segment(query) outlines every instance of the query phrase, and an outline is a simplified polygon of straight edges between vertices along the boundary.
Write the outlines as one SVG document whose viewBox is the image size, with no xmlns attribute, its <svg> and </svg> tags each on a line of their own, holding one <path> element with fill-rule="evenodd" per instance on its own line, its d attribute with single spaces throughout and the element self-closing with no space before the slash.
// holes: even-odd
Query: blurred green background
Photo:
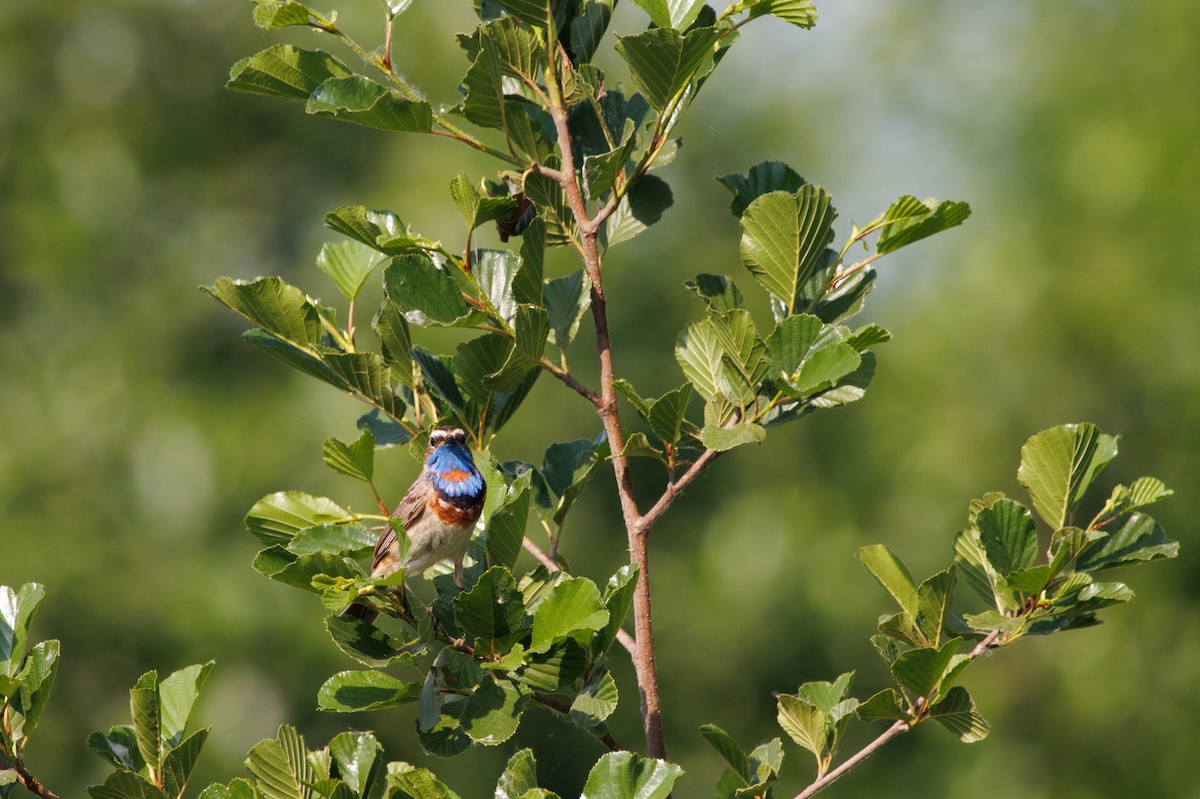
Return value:
<svg viewBox="0 0 1200 799">
<path fill-rule="evenodd" d="M 689 770 L 675 795 L 708 797 L 721 765 L 696 728 L 715 721 L 749 746 L 776 735 L 773 693 L 857 667 L 859 697 L 884 687 L 885 671 L 866 640 L 890 601 L 852 557 L 857 546 L 882 541 L 898 551 L 919 578 L 946 566 L 969 499 L 998 488 L 1022 497 L 1015 479 L 1019 447 L 1032 432 L 1066 421 L 1090 420 L 1123 437 L 1122 454 L 1100 483 L 1155 474 L 1178 492 L 1154 515 L 1184 546 L 1181 558 L 1127 575 L 1139 597 L 1096 629 L 1022 642 L 973 666 L 967 681 L 994 733 L 970 747 L 935 728 L 899 739 L 829 791 L 829 797 L 1200 797 L 1194 745 L 1200 726 L 1200 593 L 1193 522 L 1200 480 L 1200 320 L 1200 15 L 1184 0 L 967 3 L 938 0 L 826 0 L 810 33 L 767 19 L 749 26 L 680 129 L 686 147 L 664 172 L 677 200 L 660 225 L 612 253 L 606 265 L 618 369 L 650 396 L 680 382 L 669 342 L 700 309 L 681 283 L 699 271 L 727 272 L 747 286 L 725 190 L 711 177 L 777 159 L 830 190 L 841 213 L 839 230 L 873 217 L 900 193 L 970 200 L 975 213 L 966 225 L 885 261 L 867 316 L 894 331 L 866 400 L 782 429 L 718 462 L 654 530 L 655 608 L 670 755 Z M 336 292 L 314 266 L 325 211 L 350 202 L 394 209 L 424 234 L 456 241 L 459 223 L 445 187 L 459 169 L 479 177 L 495 167 L 452 143 L 393 136 L 303 115 L 298 104 L 225 92 L 228 65 L 281 39 L 252 28 L 249 4 L 222 0 L 9 3 L 0 22 L 0 584 L 43 581 L 48 592 L 34 635 L 64 642 L 56 690 L 29 752 L 30 767 L 63 796 L 80 796 L 106 773 L 84 735 L 128 719 L 128 689 L 142 671 L 218 660 L 197 716 L 215 727 L 193 785 L 239 775 L 245 750 L 288 720 L 316 746 L 346 726 L 377 729 L 392 758 L 424 763 L 409 711 L 339 718 L 315 713 L 315 688 L 348 662 L 322 633 L 317 600 L 259 577 L 248 565 L 257 547 L 240 518 L 262 494 L 291 487 L 369 507 L 365 490 L 325 469 L 318 454 L 326 436 L 351 437 L 360 406 L 240 342 L 243 322 L 195 289 L 221 275 L 277 274 L 329 300 Z M 463 797 L 486 796 L 513 744 L 534 746 L 546 787 L 575 792 L 599 748 L 573 728 L 530 714 L 514 742 L 433 765 Z M 471 26 L 466 4 L 415 2 L 397 35 L 396 62 L 436 100 L 449 101 L 466 65 L 451 36 Z M 599 432 L 584 402 L 545 378 L 494 446 L 500 457 L 538 460 L 547 443 Z M 625 538 L 606 472 L 573 511 L 565 550 L 578 571 L 602 580 L 620 563 Z M 375 41 L 376 1 L 340 0 L 341 21 L 366 41 Z M 627 668 L 614 733 L 639 743 L 636 691 Z M 402 450 L 379 456 L 395 500 L 416 471 Z M 811 758 L 789 743 L 782 797 L 806 785 Z M 640 10 L 622 3 L 613 28 L 627 34 L 645 25 Z M 593 355 L 584 330 L 572 360 L 587 375 Z M 332 48 L 299 33 L 292 42 Z"/>
</svg>

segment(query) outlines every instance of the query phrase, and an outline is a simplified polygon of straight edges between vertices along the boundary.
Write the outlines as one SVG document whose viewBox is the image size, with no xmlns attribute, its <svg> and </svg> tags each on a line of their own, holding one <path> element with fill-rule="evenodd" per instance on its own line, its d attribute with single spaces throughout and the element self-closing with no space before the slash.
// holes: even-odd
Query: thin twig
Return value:
<svg viewBox="0 0 1200 799">
<path fill-rule="evenodd" d="M 706 449 L 679 479 L 669 483 L 660 497 L 656 502 L 646 513 L 641 516 L 639 523 L 639 531 L 643 536 L 654 523 L 667 509 L 671 503 L 685 487 L 693 481 L 708 464 L 722 453 L 716 450 Z"/>
<path fill-rule="evenodd" d="M 808 799 L 827 787 L 851 769 L 860 763 L 893 738 L 907 731 L 911 728 L 907 721 L 898 720 L 882 734 L 841 764 L 812 783 L 803 791 L 796 795 L 795 799 Z"/>
<path fill-rule="evenodd" d="M 35 777 L 28 772 L 22 760 L 11 754 L 4 745 L 0 745 L 0 768 L 11 768 L 16 775 L 16 782 L 31 793 L 44 799 L 59 799 L 59 796 L 48 788 Z"/>
</svg>

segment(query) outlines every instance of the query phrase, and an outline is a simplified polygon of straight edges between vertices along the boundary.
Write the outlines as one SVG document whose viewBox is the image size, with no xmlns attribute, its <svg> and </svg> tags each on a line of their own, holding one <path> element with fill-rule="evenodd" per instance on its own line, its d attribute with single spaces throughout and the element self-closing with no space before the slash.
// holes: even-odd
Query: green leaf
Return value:
<svg viewBox="0 0 1200 799">
<path fill-rule="evenodd" d="M 286 341 L 310 348 L 319 342 L 322 331 L 320 319 L 316 309 L 299 289 L 286 283 L 280 277 L 262 277 L 250 282 L 219 278 L 212 287 L 204 287 L 204 291 L 257 326 Z"/>
<path fill-rule="evenodd" d="M 889 688 L 876 693 L 864 702 L 860 703 L 856 711 L 859 719 L 866 723 L 881 720 L 887 720 L 891 721 L 908 719 L 908 714 L 903 707 L 900 695 L 893 689 Z"/>
<path fill-rule="evenodd" d="M 14 747 L 18 750 L 24 747 L 25 742 L 32 734 L 48 701 L 55 679 L 60 651 L 60 643 L 56 640 L 42 641 L 32 647 L 25 657 L 21 672 L 17 676 L 21 682 L 8 703 L 9 714 L 6 720 Z"/>
<path fill-rule="evenodd" d="M 326 629 L 339 649 L 362 664 L 374 668 L 380 668 L 397 659 L 410 660 L 413 654 L 422 650 L 424 645 L 419 644 L 412 645 L 395 638 L 374 625 L 360 620 L 336 614 L 327 617 L 325 623 Z"/>
<path fill-rule="evenodd" d="M 574 216 L 559 183 L 540 173 L 530 171 L 525 173 L 522 184 L 524 193 L 535 205 L 540 216 L 544 223 L 546 232 L 545 241 L 548 246 L 562 246 L 576 239 L 577 229 Z"/>
<path fill-rule="evenodd" d="M 488 519 L 486 531 L 486 548 L 489 564 L 506 568 L 511 570 L 516 561 L 521 549 L 529 511 L 530 493 L 526 488 L 513 499 L 509 500 Z"/>
<path fill-rule="evenodd" d="M 1022 448 L 1018 480 L 1029 490 L 1035 509 L 1054 531 L 1068 525 L 1071 511 L 1087 489 L 1095 475 L 1116 455 L 1117 438 L 1102 434 L 1093 424 L 1083 423 L 1060 426 L 1037 434 L 1029 439 Z"/>
<path fill-rule="evenodd" d="M 183 740 L 166 754 L 162 763 L 162 781 L 164 793 L 169 797 L 181 797 L 194 769 L 202 748 L 210 732 L 210 728 L 205 728 L 197 731 Z"/>
<path fill-rule="evenodd" d="M 1076 564 L 1078 569 L 1090 571 L 1165 558 L 1174 558 L 1178 553 L 1180 543 L 1168 539 L 1162 528 L 1150 516 L 1135 512 L 1120 521 L 1118 526 L 1111 530 L 1106 527 L 1103 531 L 1106 535 L 1080 557 Z"/>
<path fill-rule="evenodd" d="M 380 671 L 365 670 L 361 671 L 342 671 L 328 678 L 318 691 L 317 706 L 320 710 L 338 712 L 353 712 L 384 709 L 414 702 L 419 698 L 422 686 L 418 683 L 407 683 Z"/>
<path fill-rule="evenodd" d="M 310 761 L 302 738 L 292 726 L 284 725 L 279 728 L 277 737 L 259 742 L 250 751 L 245 762 L 247 769 L 258 779 L 257 790 L 263 799 L 310 799 L 309 787 L 317 778 L 317 774 Z"/>
<path fill-rule="evenodd" d="M 325 215 L 324 220 L 329 228 L 388 255 L 422 254 L 440 249 L 440 244 L 426 239 L 415 233 L 398 217 L 390 211 L 368 209 L 361 205 L 340 207 Z"/>
<path fill-rule="evenodd" d="M 976 516 L 975 522 L 980 534 L 980 540 L 987 554 L 988 561 L 999 574 L 1006 576 L 1013 572 L 1031 568 L 1036 563 L 1038 540 L 1031 512 L 1019 503 L 1009 499 L 1001 499 L 989 507 L 980 510 Z"/>
<path fill-rule="evenodd" d="M 811 29 L 817 22 L 817 13 L 813 0 L 757 0 L 749 5 L 750 19 L 763 15 L 771 15 L 804 29 Z"/>
<path fill-rule="evenodd" d="M 256 4 L 253 17 L 256 26 L 265 30 L 269 30 L 292 26 L 309 26 L 312 13 L 310 9 L 302 4 L 288 0 L 255 0 Z"/>
<path fill-rule="evenodd" d="M 606 585 L 604 595 L 604 604 L 609 613 L 609 618 L 603 629 L 592 639 L 591 660 L 595 661 L 608 650 L 616 639 L 632 604 L 639 568 L 637 562 L 626 564 L 610 577 Z"/>
<path fill-rule="evenodd" d="M 549 341 L 561 349 L 565 348 L 575 337 L 583 317 L 591 303 L 590 286 L 582 269 L 565 276 L 545 281 L 543 295 L 550 327 Z"/>
<path fill-rule="evenodd" d="M 675 444 L 681 435 L 692 393 L 692 384 L 684 384 L 678 388 L 666 393 L 649 404 L 645 415 L 653 433 L 666 443 Z"/>
<path fill-rule="evenodd" d="M 440 268 L 426 255 L 413 253 L 394 257 L 384 272 L 385 293 L 410 322 L 420 325 L 453 325 L 468 315 L 471 311 L 456 282 L 446 269 Z"/>
<path fill-rule="evenodd" d="M 517 205 L 517 198 L 511 195 L 491 196 L 485 194 L 472 185 L 464 173 L 460 173 L 451 181 L 450 188 L 451 194 L 468 227 L 468 231 L 472 231 L 484 223 L 509 216 Z"/>
<path fill-rule="evenodd" d="M 661 28 L 676 28 L 681 30 L 690 25 L 704 5 L 697 0 L 634 0 L 634 3 L 640 7 L 648 14 L 655 25 Z"/>
<path fill-rule="evenodd" d="M 142 675 L 130 692 L 131 713 L 138 750 L 151 773 L 159 773 L 161 764 L 161 723 L 157 673 L 152 670 Z"/>
<path fill-rule="evenodd" d="M 411 799 L 459 799 L 459 796 L 438 779 L 430 770 L 422 768 L 415 768 L 406 763 L 390 764 L 387 780 L 389 791 L 387 795 L 390 799 L 399 796 Z"/>
<path fill-rule="evenodd" d="M 535 498 L 539 512 L 556 524 L 560 524 L 586 483 L 609 454 L 607 442 L 603 433 L 595 439 L 580 439 L 552 444 L 544 453 L 542 469 L 537 473 L 535 481 Z"/>
<path fill-rule="evenodd" d="M 827 729 L 828 716 L 817 707 L 805 702 L 796 695 L 780 694 L 777 698 L 777 719 L 780 726 L 796 743 L 814 754 L 820 769 L 828 736 Z"/>
<path fill-rule="evenodd" d="M 765 440 L 766 432 L 761 425 L 751 422 L 740 422 L 729 427 L 721 427 L 709 425 L 704 426 L 700 433 L 700 441 L 706 448 L 718 451 L 727 451 L 736 447 L 752 443 L 760 443 Z"/>
<path fill-rule="evenodd" d="M 552 18 L 551 8 L 557 4 L 547 0 L 498 0 L 499 6 L 513 16 L 533 26 L 543 29 L 547 28 Z"/>
<path fill-rule="evenodd" d="M 661 112 L 713 59 L 714 48 L 718 35 L 713 28 L 695 28 L 683 34 L 667 25 L 650 29 L 634 36 L 619 36 L 617 42 L 617 51 L 629 66 L 630 75 L 653 107 Z"/>
<path fill-rule="evenodd" d="M 801 289 L 818 268 L 834 235 L 832 224 L 837 214 L 828 192 L 811 183 L 802 185 L 794 195 L 781 191 L 768 192 L 752 201 L 741 217 L 740 255 L 744 264 L 759 282 L 783 307 L 787 316 L 796 312 L 797 298 Z"/>
<path fill-rule="evenodd" d="M 722 363 L 724 351 L 716 325 L 710 316 L 690 324 L 678 337 L 675 349 L 675 356 L 685 376 L 705 400 L 724 395 L 727 382 Z"/>
<path fill-rule="evenodd" d="M 232 66 L 226 88 L 238 91 L 279 96 L 305 100 L 327 79 L 350 76 L 352 72 L 342 61 L 324 51 L 307 51 L 285 44 L 278 44 L 259 53 L 239 60 Z"/>
<path fill-rule="evenodd" d="M 534 653 L 527 658 L 527 662 L 516 671 L 517 678 L 526 686 L 536 691 L 555 692 L 573 683 L 582 676 L 587 666 L 587 652 L 575 639 L 568 638 L 550 647 L 545 654 Z"/>
<path fill-rule="evenodd" d="M 350 513 L 325 497 L 315 497 L 299 491 L 285 491 L 268 495 L 255 503 L 245 518 L 245 523 L 250 532 L 267 544 L 287 543 L 302 529 L 319 525 L 343 523 L 354 520 Z"/>
<path fill-rule="evenodd" d="M 368 277 L 384 260 L 384 256 L 376 250 L 360 242 L 354 241 L 328 243 L 323 246 L 315 262 L 319 269 L 331 277 L 337 287 L 349 301 L 354 301 Z"/>
<path fill-rule="evenodd" d="M 584 0 L 581 6 L 579 15 L 570 22 L 570 33 L 571 53 L 575 64 L 587 65 L 591 62 L 608 26 L 616 0 Z"/>
<path fill-rule="evenodd" d="M 525 614 L 524 602 L 511 573 L 503 567 L 496 566 L 487 570 L 468 591 L 457 595 L 453 601 L 455 618 L 471 638 L 477 654 L 496 654 L 506 651 L 524 631 L 522 624 Z"/>
<path fill-rule="evenodd" d="M 700 727 L 701 736 L 727 761 L 744 783 L 750 783 L 752 779 L 749 759 L 745 753 L 732 737 L 721 728 L 711 724 L 705 724 Z"/>
<path fill-rule="evenodd" d="M 382 756 L 382 748 L 372 733 L 343 732 L 334 737 L 329 744 L 329 750 L 340 778 L 356 797 L 367 797 L 372 791 L 372 787 L 382 778 L 385 767 Z"/>
<path fill-rule="evenodd" d="M 675 783 L 684 772 L 682 768 L 664 760 L 644 758 L 627 751 L 607 753 L 591 768 L 580 799 L 664 799 L 670 794 Z"/>
<path fill-rule="evenodd" d="M 891 550 L 884 545 L 877 544 L 863 547 L 858 550 L 857 557 L 868 569 L 876 579 L 893 597 L 904 612 L 915 621 L 920 612 L 919 592 L 907 568 Z"/>
<path fill-rule="evenodd" d="M 306 104 L 306 112 L 314 115 L 331 117 L 339 120 L 386 131 L 427 133 L 432 131 L 432 110 L 428 102 L 409 100 L 395 90 L 388 89 L 360 74 L 324 80 L 314 91 Z"/>
<path fill-rule="evenodd" d="M 160 682 L 158 690 L 161 707 L 161 736 L 167 747 L 175 747 L 181 741 L 194 704 L 214 665 L 213 660 L 203 664 L 196 664 L 174 672 Z"/>
<path fill-rule="evenodd" d="M 966 743 L 976 742 L 985 739 L 989 730 L 988 724 L 977 711 L 973 700 L 963 687 L 954 687 L 938 702 L 930 707 L 929 716 L 939 722 Z"/>
<path fill-rule="evenodd" d="M 198 799 L 256 799 L 257 795 L 253 783 L 243 778 L 235 778 L 226 785 L 216 784 L 210 785 L 201 792 Z"/>
<path fill-rule="evenodd" d="M 950 618 L 950 604 L 953 598 L 956 581 L 956 573 L 954 568 L 950 567 L 925 580 L 918 588 L 918 611 L 917 621 L 918 625 L 933 646 L 940 646 L 941 636 L 947 622 Z"/>
<path fill-rule="evenodd" d="M 749 204 L 762 195 L 776 191 L 782 191 L 793 195 L 807 182 L 789 166 L 783 163 L 764 161 L 750 168 L 746 174 L 732 173 L 715 178 L 734 195 L 729 207 L 734 216 L 741 217 Z"/>
<path fill-rule="evenodd" d="M 497 784 L 495 795 L 495 799 L 525 799 L 526 794 L 537 789 L 536 768 L 536 763 L 532 750 L 526 748 L 517 751 L 511 756 Z"/>
<path fill-rule="evenodd" d="M 944 643 L 940 648 L 930 647 L 915 648 L 901 653 L 891 665 L 892 675 L 900 684 L 915 696 L 922 697 L 930 695 L 939 684 L 949 668 L 961 642 L 960 638 L 952 638 Z"/>
<path fill-rule="evenodd" d="M 8 586 L 0 585 L 0 675 L 16 677 L 22 668 L 23 661 L 27 646 L 29 629 L 38 608 L 45 594 L 44 587 L 40 584 L 31 582 L 23 584 L 17 592 Z"/>
<path fill-rule="evenodd" d="M 99 731 L 91 732 L 86 741 L 87 746 L 117 768 L 132 771 L 139 771 L 146 766 L 138 750 L 133 725 L 121 725 L 110 728 L 107 734 Z"/>
<path fill-rule="evenodd" d="M 622 176 L 638 140 L 634 134 L 634 124 L 627 120 L 621 143 L 608 152 L 586 156 L 584 160 L 584 172 L 587 195 L 590 199 L 597 200 L 613 188 L 617 181 Z"/>
<path fill-rule="evenodd" d="M 303 590 L 321 593 L 321 589 L 313 587 L 313 579 L 318 575 L 325 575 L 331 577 L 342 577 L 353 580 L 364 575 L 360 567 L 352 560 L 322 552 L 303 555 L 297 555 L 280 546 L 276 545 L 259 552 L 252 564 L 253 568 L 271 579 Z"/>
<path fill-rule="evenodd" d="M 707 309 L 715 314 L 721 315 L 731 310 L 743 308 L 744 304 L 742 293 L 731 279 L 723 275 L 701 273 L 694 280 L 685 281 L 685 286 L 699 296 L 706 304 Z"/>
<path fill-rule="evenodd" d="M 370 482 L 373 476 L 373 464 L 375 445 L 374 436 L 367 430 L 363 430 L 358 440 L 352 444 L 347 444 L 334 437 L 325 440 L 322 450 L 322 457 L 326 464 L 335 471 L 360 480 Z"/>
<path fill-rule="evenodd" d="M 633 238 L 660 220 L 665 210 L 673 204 L 673 195 L 669 186 L 665 181 L 654 175 L 645 175 L 636 182 L 630 185 L 628 190 L 606 222 L 603 231 L 606 245 L 610 247 Z"/>
<path fill-rule="evenodd" d="M 594 631 L 604 629 L 609 620 L 609 613 L 601 600 L 599 591 L 595 584 L 586 578 L 578 577 L 564 580 L 554 587 L 550 593 L 538 606 L 534 613 L 532 637 L 529 650 L 536 653 L 548 651 L 552 643 L 580 631 Z"/>
<path fill-rule="evenodd" d="M 461 718 L 462 725 L 472 741 L 488 746 L 500 744 L 512 737 L 519 725 L 520 716 L 528 699 L 528 694 L 506 680 L 485 679 L 467 700 Z"/>
<path fill-rule="evenodd" d="M 911 196 L 905 195 L 895 201 L 884 214 L 882 227 L 876 247 L 877 252 L 881 254 L 892 252 L 917 241 L 963 223 L 970 216 L 970 207 L 966 202 L 926 200 L 922 202 Z"/>
<path fill-rule="evenodd" d="M 88 793 L 94 799 L 167 799 L 166 795 L 157 787 L 135 773 L 123 771 L 118 771 L 109 775 L 103 785 L 88 787 Z"/>
<path fill-rule="evenodd" d="M 616 683 L 609 670 L 605 669 L 596 674 L 572 701 L 569 714 L 574 722 L 585 728 L 593 728 L 602 723 L 614 712 L 618 704 L 618 692 Z"/>
</svg>

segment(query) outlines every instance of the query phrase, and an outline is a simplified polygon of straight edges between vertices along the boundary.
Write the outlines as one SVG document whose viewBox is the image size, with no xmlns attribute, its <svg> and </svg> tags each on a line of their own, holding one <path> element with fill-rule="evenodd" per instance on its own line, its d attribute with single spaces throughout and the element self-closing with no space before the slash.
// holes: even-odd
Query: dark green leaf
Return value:
<svg viewBox="0 0 1200 799">
<path fill-rule="evenodd" d="M 325 575 L 331 577 L 343 577 L 351 580 L 364 576 L 362 570 L 354 561 L 327 553 L 319 552 L 303 555 L 297 555 L 280 546 L 276 545 L 259 552 L 252 565 L 255 569 L 269 578 L 303 590 L 321 593 L 321 589 L 313 587 L 313 579 L 318 575 Z"/>
<path fill-rule="evenodd" d="M 731 279 L 723 275 L 701 273 L 694 280 L 685 281 L 685 286 L 699 296 L 706 304 L 708 309 L 718 315 L 723 314 L 731 310 L 743 308 L 744 304 L 742 293 Z"/>
<path fill-rule="evenodd" d="M 528 699 L 528 694 L 508 681 L 486 678 L 469 697 L 461 717 L 461 723 L 472 741 L 488 746 L 499 744 L 511 738 L 519 725 L 520 715 Z"/>
<path fill-rule="evenodd" d="M 546 281 L 543 294 L 550 327 L 549 341 L 561 349 L 565 348 L 575 337 L 584 314 L 590 306 L 590 288 L 582 268 L 566 276 Z"/>
<path fill-rule="evenodd" d="M 377 407 L 356 419 L 356 425 L 358 429 L 371 432 L 378 448 L 383 448 L 407 443 L 412 437 L 411 431 L 403 425 L 391 418 L 382 416 Z"/>
<path fill-rule="evenodd" d="M 163 759 L 161 776 L 164 793 L 169 797 L 181 797 L 194 768 L 211 728 L 205 728 L 193 733 L 168 752 Z"/>
<path fill-rule="evenodd" d="M 654 434 L 667 443 L 674 444 L 679 440 L 692 394 L 692 384 L 685 384 L 654 400 L 647 409 L 646 417 Z"/>
<path fill-rule="evenodd" d="M 1106 536 L 1081 556 L 1077 562 L 1077 568 L 1090 571 L 1163 558 L 1174 558 L 1178 553 L 1180 543 L 1168 539 L 1162 528 L 1149 516 L 1136 512 L 1119 521 L 1119 526 L 1113 525 L 1114 529 L 1103 529 Z"/>
<path fill-rule="evenodd" d="M 439 249 L 440 245 L 416 234 L 398 217 L 390 211 L 368 209 L 362 205 L 340 207 L 326 214 L 324 219 L 327 227 L 388 255 L 422 254 Z"/>
<path fill-rule="evenodd" d="M 316 309 L 299 289 L 286 283 L 280 277 L 263 277 L 250 282 L 237 281 L 226 278 L 219 278 L 212 287 L 204 287 L 204 291 L 264 330 L 286 341 L 308 348 L 315 347 L 322 333 L 321 323 Z"/>
<path fill-rule="evenodd" d="M 454 617 L 470 637 L 477 654 L 498 654 L 506 651 L 524 631 L 521 624 L 526 614 L 524 604 L 511 573 L 503 567 L 496 566 L 487 570 L 467 592 L 461 593 L 453 600 Z"/>
<path fill-rule="evenodd" d="M 489 221 L 509 216 L 517 204 L 517 198 L 509 195 L 495 197 L 487 195 L 471 184 L 465 174 L 460 173 L 451 181 L 450 188 L 451 194 L 470 231 Z"/>
<path fill-rule="evenodd" d="M 997 573 L 1006 576 L 1013 572 L 1030 568 L 1034 565 L 1037 555 L 1037 535 L 1031 512 L 1019 503 L 1009 499 L 1001 499 L 989 507 L 980 510 L 976 517 L 975 522 L 980 534 L 980 540 L 987 554 L 988 560 Z"/>
<path fill-rule="evenodd" d="M 331 676 L 320 688 L 317 695 L 318 709 L 337 712 L 352 712 L 383 709 L 417 701 L 421 691 L 420 683 L 406 683 L 380 671 L 369 670 L 365 671 L 344 671 Z"/>
<path fill-rule="evenodd" d="M 940 648 L 930 647 L 915 648 L 901 653 L 891 665 L 891 671 L 895 679 L 915 696 L 922 697 L 930 695 L 943 679 L 951 665 L 954 656 L 961 641 L 959 638 L 952 638 L 944 643 Z"/>
<path fill-rule="evenodd" d="M 523 189 L 528 199 L 534 203 L 545 226 L 546 233 L 545 241 L 548 246 L 561 246 L 569 243 L 576 238 L 577 228 L 573 213 L 558 182 L 539 173 L 530 171 L 524 174 Z"/>
<path fill-rule="evenodd" d="M 768 162 L 764 161 L 750 168 L 746 174 L 732 173 L 715 178 L 734 195 L 730 205 L 731 213 L 740 218 L 745 210 L 754 200 L 763 195 L 775 191 L 783 191 L 793 195 L 807 182 L 789 166 L 780 162 Z"/>
<path fill-rule="evenodd" d="M 139 771 L 146 765 L 138 750 L 133 725 L 120 725 L 110 728 L 107 734 L 97 731 L 90 734 L 86 741 L 87 746 L 117 768 L 132 771 Z"/>
<path fill-rule="evenodd" d="M 516 676 L 523 684 L 536 691 L 553 692 L 572 684 L 582 676 L 587 666 L 587 651 L 571 637 L 553 645 L 545 654 L 533 653 L 527 658 L 527 662 L 516 671 Z"/>
<path fill-rule="evenodd" d="M 307 100 L 320 84 L 329 79 L 349 76 L 352 72 L 342 61 L 324 51 L 305 51 L 288 44 L 279 44 L 252 56 L 241 59 L 231 67 L 227 88 L 238 91 L 271 95 Z"/>
<path fill-rule="evenodd" d="M 161 765 L 161 728 L 157 673 L 152 670 L 142 675 L 130 692 L 131 713 L 138 750 L 151 773 L 158 773 Z"/>
<path fill-rule="evenodd" d="M 471 311 L 456 282 L 446 269 L 440 268 L 427 256 L 420 254 L 409 254 L 395 257 L 385 269 L 384 282 L 387 295 L 410 322 L 420 325 L 452 325 L 467 316 Z"/>
<path fill-rule="evenodd" d="M 805 29 L 813 28 L 817 20 L 817 13 L 813 0 L 756 0 L 749 5 L 749 19 L 768 14 Z"/>
<path fill-rule="evenodd" d="M 395 90 L 388 89 L 361 75 L 329 78 L 318 86 L 306 104 L 306 113 L 333 118 L 385 131 L 429 133 L 432 129 L 432 110 L 428 102 L 409 100 Z"/>
<path fill-rule="evenodd" d="M 226 785 L 214 784 L 210 785 L 201 792 L 198 799 L 256 799 L 257 795 L 253 783 L 243 778 L 235 778 Z"/>
<path fill-rule="evenodd" d="M 988 724 L 977 711 L 973 700 L 963 687 L 953 687 L 945 697 L 930 707 L 929 716 L 939 722 L 966 743 L 981 741 L 987 736 L 989 729 Z"/>
<path fill-rule="evenodd" d="M 352 444 L 347 444 L 335 438 L 326 439 L 322 449 L 322 457 L 326 464 L 338 472 L 357 479 L 369 482 L 373 476 L 375 441 L 374 436 L 367 430 L 363 430 L 357 441 Z"/>
<path fill-rule="evenodd" d="M 550 594 L 538 605 L 533 617 L 533 630 L 529 651 L 537 653 L 546 652 L 552 643 L 580 631 L 594 631 L 604 629 L 609 620 L 609 613 L 602 602 L 598 589 L 594 583 L 584 577 L 565 579 L 553 588 Z"/>
<path fill-rule="evenodd" d="M 702 736 L 730 765 L 746 785 L 752 781 L 749 758 L 732 737 L 721 728 L 711 724 L 701 725 L 700 731 Z"/>
<path fill-rule="evenodd" d="M 604 234 L 607 247 L 629 240 L 660 220 L 664 211 L 673 204 L 673 196 L 670 187 L 666 182 L 654 175 L 645 175 L 630 186 L 627 192 L 605 224 Z"/>
<path fill-rule="evenodd" d="M 919 612 L 917 618 L 918 625 L 933 646 L 940 646 L 942 633 L 950 616 L 950 604 L 953 598 L 956 581 L 956 570 L 952 567 L 936 574 L 924 581 L 918 588 L 918 604 Z"/>
<path fill-rule="evenodd" d="M 904 710 L 900 695 L 893 689 L 889 688 L 876 693 L 857 707 L 857 714 L 859 719 L 866 723 L 881 720 L 886 720 L 890 721 L 908 719 L 908 713 Z"/>
<path fill-rule="evenodd" d="M 615 48 L 628 65 L 633 78 L 646 98 L 656 110 L 663 111 L 713 57 L 715 44 L 720 36 L 712 27 L 693 29 L 685 34 L 668 24 L 631 36 L 619 37 Z"/>
<path fill-rule="evenodd" d="M 410 660 L 413 654 L 423 649 L 423 645 L 406 643 L 388 634 L 375 625 L 356 619 L 340 615 L 331 615 L 326 618 L 326 629 L 339 649 L 362 664 L 374 668 L 380 668 L 397 659 Z"/>
<path fill-rule="evenodd" d="M 21 749 L 34 731 L 48 701 L 55 679 L 60 651 L 60 642 L 56 640 L 41 641 L 31 648 L 25 657 L 21 672 L 17 675 L 20 683 L 8 704 L 8 715 L 5 720 L 15 748 Z"/>
<path fill-rule="evenodd" d="M 700 441 L 706 448 L 718 451 L 726 451 L 745 444 L 760 443 L 765 440 L 766 432 L 762 426 L 752 422 L 742 422 L 726 427 L 719 427 L 707 425 L 700 431 Z"/>
<path fill-rule="evenodd" d="M 627 751 L 607 753 L 592 767 L 580 799 L 666 799 L 670 794 L 675 783 L 683 773 L 683 768 L 663 760 L 644 758 Z"/>
<path fill-rule="evenodd" d="M 280 491 L 258 500 L 246 515 L 246 527 L 264 543 L 288 543 L 300 530 L 322 524 L 335 524 L 353 521 L 350 512 L 325 497 L 317 497 L 298 491 Z"/>
<path fill-rule="evenodd" d="M 884 214 L 884 222 L 876 247 L 877 252 L 881 254 L 892 252 L 917 241 L 963 223 L 970 216 L 970 207 L 966 202 L 946 201 L 940 202 L 929 200 L 922 202 L 911 196 L 906 195 L 895 201 Z"/>
<path fill-rule="evenodd" d="M 123 771 L 118 771 L 109 775 L 103 785 L 88 787 L 88 792 L 92 799 L 167 799 L 166 795 L 157 787 L 135 773 Z"/>
</svg>

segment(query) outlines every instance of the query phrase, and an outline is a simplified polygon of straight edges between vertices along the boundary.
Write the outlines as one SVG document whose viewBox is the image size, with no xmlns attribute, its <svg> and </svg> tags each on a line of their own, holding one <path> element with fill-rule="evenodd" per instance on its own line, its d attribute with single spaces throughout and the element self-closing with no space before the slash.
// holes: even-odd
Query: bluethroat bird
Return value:
<svg viewBox="0 0 1200 799">
<path fill-rule="evenodd" d="M 461 589 L 463 585 L 463 561 L 472 531 L 481 514 L 486 494 L 486 485 L 466 444 L 465 431 L 456 427 L 438 427 L 431 432 L 422 470 L 391 516 L 400 519 L 411 542 L 409 557 L 401 565 L 395 531 L 389 526 L 382 531 L 375 546 L 371 576 L 376 579 L 389 575 L 402 566 L 406 574 L 417 574 L 446 559 L 453 559 L 455 584 Z M 342 614 L 370 622 L 379 614 L 362 603 L 353 603 Z"/>
</svg>

